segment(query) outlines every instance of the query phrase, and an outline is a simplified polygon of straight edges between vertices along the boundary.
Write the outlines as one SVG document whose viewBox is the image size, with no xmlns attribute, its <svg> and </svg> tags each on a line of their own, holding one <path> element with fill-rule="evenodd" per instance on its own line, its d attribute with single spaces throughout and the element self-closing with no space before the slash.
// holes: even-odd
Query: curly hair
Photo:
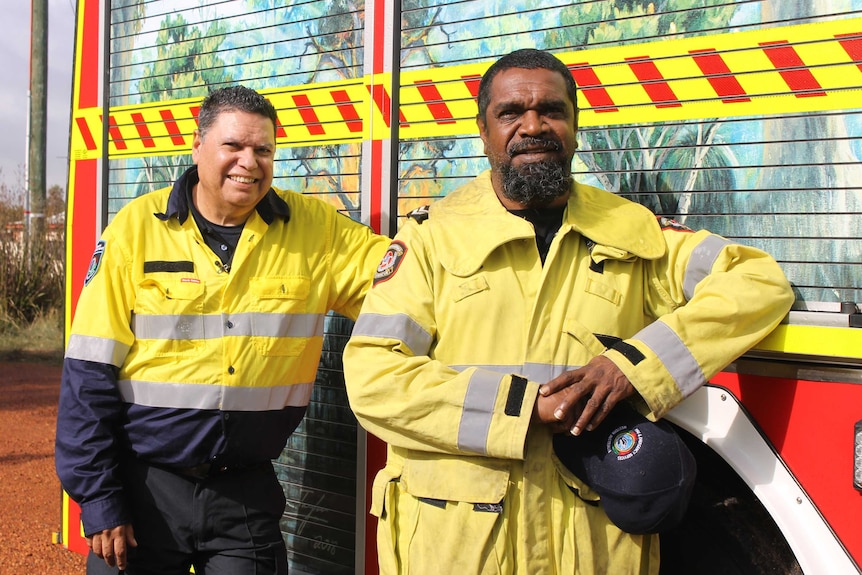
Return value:
<svg viewBox="0 0 862 575">
<path fill-rule="evenodd" d="M 241 85 L 234 85 L 217 89 L 211 92 L 203 101 L 200 108 L 198 118 L 198 130 L 202 139 L 214 123 L 219 115 L 224 112 L 237 111 L 261 115 L 270 119 L 275 129 L 278 123 L 276 109 L 267 99 L 254 90 Z"/>
<path fill-rule="evenodd" d="M 503 56 L 490 66 L 481 79 L 478 95 L 478 117 L 484 121 L 487 108 L 490 102 L 491 86 L 494 78 L 498 73 L 512 68 L 531 69 L 544 69 L 559 73 L 563 77 L 567 90 L 567 94 L 575 109 L 577 110 L 576 84 L 570 71 L 563 62 L 551 53 L 535 49 L 520 49 Z"/>
</svg>

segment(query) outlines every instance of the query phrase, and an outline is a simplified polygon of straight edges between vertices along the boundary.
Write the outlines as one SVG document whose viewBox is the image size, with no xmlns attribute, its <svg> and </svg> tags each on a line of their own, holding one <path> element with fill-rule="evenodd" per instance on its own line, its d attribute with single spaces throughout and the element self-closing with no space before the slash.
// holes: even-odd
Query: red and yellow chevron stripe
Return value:
<svg viewBox="0 0 862 575">
<path fill-rule="evenodd" d="M 580 123 L 582 127 L 741 116 L 822 111 L 859 108 L 862 85 L 862 18 L 838 21 L 560 53 L 579 85 Z M 353 142 L 390 137 L 388 129 L 370 131 L 370 121 L 387 128 L 391 96 L 386 89 L 388 78 L 377 77 L 373 86 L 369 78 L 352 81 L 285 87 L 264 91 L 279 111 L 278 144 L 292 146 Z M 476 98 L 479 79 L 489 63 L 409 71 L 401 76 L 399 135 L 405 139 L 454 136 L 475 133 Z M 129 157 L 188 153 L 200 100 L 192 99 L 112 108 L 107 122 L 110 157 Z M 72 147 L 77 159 L 93 158 L 101 156 L 102 110 L 96 107 L 76 110 L 73 124 Z"/>
</svg>

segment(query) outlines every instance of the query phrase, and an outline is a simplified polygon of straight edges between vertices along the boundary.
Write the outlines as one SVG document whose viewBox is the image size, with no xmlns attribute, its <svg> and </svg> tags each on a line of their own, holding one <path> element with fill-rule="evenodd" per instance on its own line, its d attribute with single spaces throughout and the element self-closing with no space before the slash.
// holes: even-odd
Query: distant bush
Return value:
<svg viewBox="0 0 862 575">
<path fill-rule="evenodd" d="M 31 324 L 38 318 L 50 315 L 63 308 L 64 296 L 64 260 L 65 252 L 63 242 L 57 241 L 44 243 L 42 247 L 37 247 L 32 258 L 27 258 L 21 244 L 3 239 L 0 243 L 0 332 L 7 332 L 20 329 Z"/>
</svg>

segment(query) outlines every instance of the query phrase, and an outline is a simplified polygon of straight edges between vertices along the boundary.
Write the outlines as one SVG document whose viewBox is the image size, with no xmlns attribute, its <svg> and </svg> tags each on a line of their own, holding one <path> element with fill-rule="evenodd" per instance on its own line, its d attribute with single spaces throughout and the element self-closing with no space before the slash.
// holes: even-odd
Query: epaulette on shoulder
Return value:
<svg viewBox="0 0 862 575">
<path fill-rule="evenodd" d="M 662 216 L 656 216 L 658 222 L 662 230 L 666 230 L 668 229 L 677 231 L 682 232 L 693 232 L 692 229 L 670 218 Z"/>
<path fill-rule="evenodd" d="M 429 205 L 426 205 L 415 209 L 411 211 L 407 214 L 407 217 L 414 219 L 419 225 L 429 218 Z"/>
</svg>

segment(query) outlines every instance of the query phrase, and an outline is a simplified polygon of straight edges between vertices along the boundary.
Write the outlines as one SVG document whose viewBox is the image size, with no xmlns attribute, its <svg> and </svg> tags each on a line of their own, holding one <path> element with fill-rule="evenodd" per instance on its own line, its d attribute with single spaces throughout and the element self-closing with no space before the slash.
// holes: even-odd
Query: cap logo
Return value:
<svg viewBox="0 0 862 575">
<path fill-rule="evenodd" d="M 624 425 L 612 431 L 608 438 L 607 452 L 612 453 L 621 461 L 633 457 L 641 448 L 643 444 L 643 438 L 642 433 L 639 428 L 629 429 Z"/>
</svg>

